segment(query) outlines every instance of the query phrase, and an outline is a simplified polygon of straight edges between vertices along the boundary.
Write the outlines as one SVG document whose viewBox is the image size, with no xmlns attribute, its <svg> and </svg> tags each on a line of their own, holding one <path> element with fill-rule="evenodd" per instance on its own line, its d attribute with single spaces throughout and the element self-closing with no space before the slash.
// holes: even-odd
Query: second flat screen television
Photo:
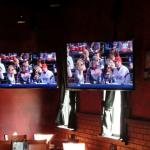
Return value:
<svg viewBox="0 0 150 150">
<path fill-rule="evenodd" d="M 124 90 L 132 90 L 134 87 L 134 65 L 133 61 L 134 57 L 133 52 L 133 41 L 113 41 L 111 42 L 88 42 L 72 43 L 68 43 L 66 47 L 67 55 L 66 61 L 67 83 L 67 88 L 72 89 L 104 89 L 109 90 L 113 89 Z"/>
<path fill-rule="evenodd" d="M 40 52 L 20 53 L 15 53 L 9 52 L 7 53 L 0 53 L 0 88 L 6 88 L 10 87 L 19 88 L 57 88 L 57 74 L 56 53 L 54 52 Z"/>
</svg>

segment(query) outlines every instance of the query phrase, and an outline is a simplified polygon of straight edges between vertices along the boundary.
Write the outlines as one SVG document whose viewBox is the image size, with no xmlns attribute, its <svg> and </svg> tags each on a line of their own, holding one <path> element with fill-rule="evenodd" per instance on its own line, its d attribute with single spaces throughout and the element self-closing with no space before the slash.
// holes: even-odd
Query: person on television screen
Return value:
<svg viewBox="0 0 150 150">
<path fill-rule="evenodd" d="M 21 53 L 20 58 L 19 58 L 21 62 L 22 62 L 26 61 L 30 59 L 30 54 L 28 53 Z"/>
<path fill-rule="evenodd" d="M 42 64 L 45 63 L 40 59 L 39 58 L 36 62 L 36 63 L 35 67 L 36 65 L 39 66 L 41 68 L 42 68 Z M 42 72 L 42 69 L 40 69 L 40 72 Z"/>
<path fill-rule="evenodd" d="M 42 83 L 42 81 L 40 77 L 42 71 L 41 67 L 40 67 L 37 65 L 35 65 L 34 68 L 32 75 L 31 79 L 32 77 L 32 83 L 38 84 L 36 83 Z"/>
<path fill-rule="evenodd" d="M 114 40 L 113 45 L 112 51 L 115 52 L 120 52 L 121 50 L 121 42 L 119 41 L 115 41 Z"/>
<path fill-rule="evenodd" d="M 121 52 L 125 53 L 128 52 L 132 52 L 133 50 L 133 46 L 132 41 L 120 41 Z"/>
<path fill-rule="evenodd" d="M 69 79 L 72 77 L 73 73 L 72 72 L 74 69 L 74 61 L 72 57 L 71 55 L 70 57 L 70 52 L 69 45 L 67 45 L 67 75 Z"/>
<path fill-rule="evenodd" d="M 112 52 L 113 46 L 113 42 L 105 42 L 104 45 L 104 51 L 106 54 L 110 53 L 111 50 Z"/>
<path fill-rule="evenodd" d="M 97 57 L 98 57 L 99 61 L 100 68 L 103 69 L 104 69 L 104 59 L 101 55 L 101 54 L 100 50 L 99 52 L 97 52 L 93 55 Z"/>
<path fill-rule="evenodd" d="M 2 73 L 6 73 L 6 69 L 4 63 L 3 65 L 2 60 L 0 56 L 0 66 L 2 70 Z"/>
<path fill-rule="evenodd" d="M 86 76 L 86 83 L 97 84 L 101 83 L 101 79 L 102 71 L 99 64 L 99 58 L 97 56 L 93 56 L 91 62 L 90 66 L 87 71 Z"/>
<path fill-rule="evenodd" d="M 118 57 L 115 57 L 115 65 L 116 67 L 113 71 L 113 73 L 114 83 L 119 84 L 129 84 L 131 81 L 130 73 L 128 68 L 122 64 L 122 60 L 120 56 L 116 56 Z"/>
<path fill-rule="evenodd" d="M 22 72 L 18 73 L 17 82 L 23 84 L 29 84 L 31 81 L 30 82 L 31 78 L 31 72 L 30 74 L 29 70 L 28 66 L 27 66 L 23 64 L 21 67 L 21 71 Z"/>
<path fill-rule="evenodd" d="M 33 71 L 32 67 L 33 69 L 32 64 L 29 63 L 29 60 L 26 60 L 21 64 L 26 67 L 26 71 L 30 73 L 34 72 Z"/>
<path fill-rule="evenodd" d="M 5 79 L 7 84 L 15 84 L 16 82 L 15 76 L 16 72 L 16 71 L 13 65 L 9 65 L 8 68 L 7 72 L 6 79 Z"/>
<path fill-rule="evenodd" d="M 106 59 L 105 64 L 109 66 L 113 69 L 116 67 L 115 64 L 115 54 L 111 52 L 110 52 L 107 58 Z"/>
<path fill-rule="evenodd" d="M 86 69 L 84 61 L 80 58 L 79 58 L 76 63 L 76 67 L 74 75 L 75 79 L 75 83 L 83 84 L 84 82 L 84 72 Z"/>
<path fill-rule="evenodd" d="M 107 64 L 105 64 L 104 69 L 102 75 L 102 83 L 107 84 L 109 84 L 113 82 L 113 68 Z"/>
<path fill-rule="evenodd" d="M 15 58 L 13 62 L 13 65 L 16 71 L 16 72 L 20 72 L 20 62 L 18 58 Z"/>
<path fill-rule="evenodd" d="M 67 77 L 70 78 L 72 77 L 72 73 L 71 68 L 69 61 L 67 61 Z"/>
<path fill-rule="evenodd" d="M 47 60 L 47 61 L 51 62 L 52 61 L 56 61 L 56 53 L 52 52 L 50 53 L 48 53 Z"/>
<path fill-rule="evenodd" d="M 67 61 L 69 64 L 69 66 L 71 70 L 74 69 L 74 63 L 73 59 L 70 55 L 70 51 L 68 45 L 67 48 Z"/>
<path fill-rule="evenodd" d="M 99 52 L 101 47 L 100 42 L 93 42 L 91 43 L 90 52 L 95 53 Z"/>
<path fill-rule="evenodd" d="M 33 77 L 33 78 L 32 82 L 36 84 L 41 83 L 42 83 L 42 81 L 40 77 L 40 74 L 39 73 L 35 73 Z"/>
<path fill-rule="evenodd" d="M 52 71 L 48 70 L 48 68 L 47 64 L 42 64 L 42 72 L 40 77 L 42 81 L 42 83 L 47 84 L 55 84 L 56 83 L 55 78 L 55 77 Z"/>
<path fill-rule="evenodd" d="M 83 53 L 81 56 L 81 57 L 84 61 L 85 63 L 85 67 L 88 68 L 89 68 L 90 62 L 89 53 L 88 49 L 84 48 Z"/>
<path fill-rule="evenodd" d="M 128 52 L 133 52 L 133 42 L 132 41 L 128 41 Z"/>
<path fill-rule="evenodd" d="M 4 79 L 4 75 L 2 71 L 2 68 L 0 66 L 0 83 L 3 83 Z"/>
</svg>

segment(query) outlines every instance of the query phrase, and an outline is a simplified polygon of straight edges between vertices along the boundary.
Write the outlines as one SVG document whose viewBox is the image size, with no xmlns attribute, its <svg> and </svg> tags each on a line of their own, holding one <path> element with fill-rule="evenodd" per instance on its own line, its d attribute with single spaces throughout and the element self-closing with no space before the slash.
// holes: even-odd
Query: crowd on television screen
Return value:
<svg viewBox="0 0 150 150">
<path fill-rule="evenodd" d="M 56 67 L 56 53 L 52 52 L 50 53 L 0 53 L 0 84 L 55 84 L 56 82 L 56 76 L 57 72 Z"/>
<path fill-rule="evenodd" d="M 112 42 L 99 42 L 77 43 L 71 43 L 67 44 L 67 67 L 68 83 L 87 84 L 132 84 L 133 80 L 133 45 L 132 41 L 117 41 Z"/>
</svg>

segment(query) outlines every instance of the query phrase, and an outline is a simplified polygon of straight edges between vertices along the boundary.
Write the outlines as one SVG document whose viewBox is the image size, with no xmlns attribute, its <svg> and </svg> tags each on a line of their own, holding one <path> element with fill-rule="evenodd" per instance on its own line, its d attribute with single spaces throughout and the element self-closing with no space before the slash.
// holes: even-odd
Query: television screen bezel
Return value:
<svg viewBox="0 0 150 150">
<path fill-rule="evenodd" d="M 65 81 L 66 89 L 71 90 L 79 91 L 82 90 L 116 90 L 127 91 L 131 91 L 135 90 L 135 59 L 134 40 L 132 39 L 116 39 L 114 40 L 91 40 L 93 41 L 85 40 L 87 41 L 83 40 L 69 41 L 68 41 L 64 44 L 66 44 L 65 47 L 65 62 L 64 66 L 66 67 L 64 67 Z M 81 87 L 81 85 L 77 86 L 69 86 L 68 83 L 67 68 L 67 44 L 74 43 L 85 43 L 100 42 L 118 42 L 120 41 L 124 42 L 127 41 L 132 41 L 132 45 L 133 51 L 132 55 L 133 57 L 132 61 L 133 65 L 133 70 L 132 75 L 133 73 L 132 84 L 133 82 L 132 86 L 127 86 L 123 88 L 123 86 L 121 89 L 120 85 L 114 85 L 114 88 L 111 84 L 111 87 L 105 86 L 106 85 L 102 86 L 103 85 L 99 86 L 93 85 L 90 87 L 91 86 L 86 87 L 84 83 Z"/>
</svg>

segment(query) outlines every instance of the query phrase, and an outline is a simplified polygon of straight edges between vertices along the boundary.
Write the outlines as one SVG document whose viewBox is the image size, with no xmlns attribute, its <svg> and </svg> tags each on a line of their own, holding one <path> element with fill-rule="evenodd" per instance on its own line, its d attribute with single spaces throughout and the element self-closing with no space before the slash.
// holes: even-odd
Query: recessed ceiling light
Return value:
<svg viewBox="0 0 150 150">
<path fill-rule="evenodd" d="M 50 4 L 50 7 L 54 8 L 59 7 L 60 7 L 60 4 Z"/>
<path fill-rule="evenodd" d="M 19 16 L 19 17 L 17 21 L 18 24 L 25 24 L 26 22 L 23 16 Z"/>
<path fill-rule="evenodd" d="M 18 24 L 22 24 L 26 23 L 26 21 L 17 21 Z"/>
</svg>

